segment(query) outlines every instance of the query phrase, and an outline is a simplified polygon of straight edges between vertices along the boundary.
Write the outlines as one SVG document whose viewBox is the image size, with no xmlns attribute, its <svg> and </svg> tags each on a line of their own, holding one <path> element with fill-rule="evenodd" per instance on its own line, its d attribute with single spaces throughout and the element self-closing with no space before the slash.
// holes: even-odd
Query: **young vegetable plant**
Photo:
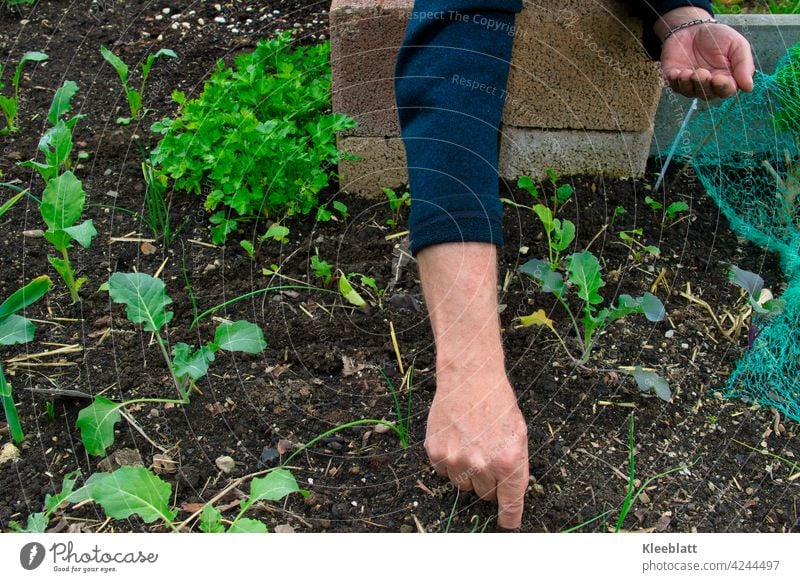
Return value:
<svg viewBox="0 0 800 582">
<path fill-rule="evenodd" d="M 553 168 L 547 168 L 546 171 L 548 178 L 554 191 L 551 201 L 553 205 L 552 211 L 553 215 L 557 214 L 559 206 L 563 206 L 574 194 L 574 188 L 569 184 L 558 184 L 561 177 Z"/>
<path fill-rule="evenodd" d="M 367 303 L 360 293 L 354 288 L 352 281 L 358 278 L 364 291 L 369 294 L 370 298 L 377 303 L 379 309 L 383 308 L 381 300 L 385 290 L 378 286 L 375 279 L 361 273 L 356 272 L 352 272 L 345 275 L 343 271 L 339 270 L 339 289 L 343 298 L 356 307 L 364 307 Z"/>
<path fill-rule="evenodd" d="M 328 222 L 334 218 L 332 211 L 328 209 L 327 204 L 323 204 L 317 209 L 316 220 L 322 222 Z M 343 220 L 347 220 L 349 216 L 348 207 L 340 201 L 334 200 L 331 204 L 334 210 L 339 213 Z"/>
<path fill-rule="evenodd" d="M 682 201 L 676 201 L 669 204 L 665 210 L 665 215 L 667 219 L 670 223 L 674 223 L 680 214 L 689 210 L 689 206 L 686 202 Z"/>
<path fill-rule="evenodd" d="M 598 260 L 591 252 L 586 251 L 570 255 L 567 260 L 566 282 L 562 273 L 551 270 L 547 261 L 536 259 L 529 261 L 522 266 L 520 271 L 536 280 L 545 292 L 552 294 L 567 312 L 572 323 L 574 331 L 581 344 L 580 357 L 573 356 L 563 337 L 555 328 L 552 321 L 540 310 L 530 315 L 520 318 L 520 327 L 542 325 L 551 330 L 569 356 L 580 365 L 587 364 L 595 343 L 596 334 L 620 318 L 634 314 L 643 314 L 649 321 L 656 322 L 663 320 L 665 316 L 664 306 L 658 298 L 648 292 L 637 299 L 625 294 L 619 296 L 617 306 L 603 307 L 603 298 L 598 291 L 605 285 Z M 570 288 L 569 283 L 577 288 L 577 296 L 584 303 L 580 313 L 573 311 L 566 299 Z"/>
<path fill-rule="evenodd" d="M 387 225 L 394 227 L 399 224 L 403 207 L 410 207 L 411 202 L 410 193 L 406 192 L 399 196 L 397 194 L 393 189 L 387 188 L 383 188 L 383 191 L 388 201 L 392 216 L 387 221 Z"/>
<path fill-rule="evenodd" d="M 5 346 L 28 343 L 33 340 L 35 331 L 34 323 L 30 319 L 16 314 L 36 302 L 48 292 L 52 285 L 50 278 L 46 276 L 42 276 L 33 280 L 23 287 L 15 292 L 0 305 L 0 346 Z M 13 397 L 12 385 L 6 380 L 0 360 L 0 396 L 11 436 L 14 441 L 20 442 L 25 438 L 18 415 Z"/>
<path fill-rule="evenodd" d="M 624 246 L 628 248 L 632 258 L 637 263 L 641 263 L 647 256 L 660 257 L 660 250 L 657 246 L 651 245 L 646 245 L 639 241 L 639 237 L 643 236 L 643 230 L 640 228 L 624 231 L 619 231 L 618 236 Z"/>
<path fill-rule="evenodd" d="M 143 96 L 146 83 L 155 60 L 161 57 L 178 58 L 173 50 L 163 48 L 154 54 L 149 55 L 141 67 L 141 83 L 139 89 L 132 88 L 128 83 L 129 67 L 117 56 L 105 46 L 101 46 L 100 51 L 103 57 L 116 71 L 121 81 L 129 106 L 131 117 L 121 117 L 117 119 L 117 124 L 127 125 L 133 120 L 140 120 L 146 112 L 142 108 Z"/>
<path fill-rule="evenodd" d="M 194 382 L 208 374 L 209 365 L 220 351 L 256 354 L 262 352 L 266 346 L 263 333 L 257 325 L 246 321 L 221 324 L 216 330 L 214 340 L 203 345 L 196 350 L 184 343 L 175 343 L 170 358 L 163 333 L 174 314 L 165 307 L 173 302 L 166 293 L 163 281 L 143 273 L 117 273 L 108 280 L 107 288 L 113 302 L 125 304 L 128 319 L 133 323 L 143 325 L 145 331 L 152 332 L 171 374 L 173 383 L 181 399 L 146 398 L 117 402 L 97 396 L 91 405 L 81 410 L 76 424 L 79 429 L 86 449 L 89 454 L 100 456 L 114 443 L 114 425 L 121 420 L 120 409 L 136 403 L 159 403 L 188 404 Z"/>
<path fill-rule="evenodd" d="M 615 223 L 616 219 L 625 214 L 627 212 L 623 206 L 617 206 L 613 211 L 609 224 L 609 228 L 613 228 Z"/>
<path fill-rule="evenodd" d="M 80 182 L 71 171 L 67 171 L 56 178 L 49 180 L 45 188 L 40 209 L 41 215 L 48 228 L 43 235 L 60 254 L 60 257 L 48 257 L 49 261 L 67 285 L 73 304 L 80 301 L 79 288 L 87 281 L 85 277 L 77 279 L 69 257 L 68 251 L 72 246 L 73 239 L 85 248 L 89 247 L 97 232 L 91 219 L 78 224 L 85 206 L 86 195 Z"/>
<path fill-rule="evenodd" d="M 6 126 L 0 131 L 0 135 L 5 135 L 18 132 L 19 128 L 15 124 L 18 111 L 19 101 L 19 85 L 22 71 L 25 65 L 30 62 L 42 62 L 48 60 L 48 55 L 37 51 L 30 51 L 24 53 L 16 68 L 12 81 L 13 96 L 7 96 L 2 94 L 4 87 L 2 80 L 3 65 L 0 62 L 0 108 L 5 118 Z"/>
<path fill-rule="evenodd" d="M 53 515 L 64 506 L 92 500 L 101 506 L 106 516 L 115 519 L 127 519 L 136 514 L 144 523 L 161 522 L 173 532 L 179 532 L 187 523 L 174 523 L 179 510 L 171 506 L 173 494 L 171 485 L 143 466 L 125 466 L 108 473 L 93 473 L 81 487 L 75 488 L 80 474 L 79 470 L 68 473 L 63 480 L 61 492 L 54 496 L 46 494 L 43 511 L 29 515 L 25 528 L 15 521 L 9 522 L 12 530 L 23 533 L 44 533 Z M 272 469 L 266 476 L 252 479 L 249 494 L 242 502 L 240 511 L 227 529 L 227 533 L 266 533 L 266 526 L 259 521 L 243 517 L 244 513 L 259 501 L 279 501 L 293 492 L 307 497 L 308 492 L 300 489 L 295 479 L 287 469 Z M 209 533 L 220 533 L 226 531 L 220 510 L 208 503 L 199 516 L 200 530 Z"/>
<path fill-rule="evenodd" d="M 77 84 L 72 81 L 66 81 L 56 92 L 48 114 L 48 120 L 51 125 L 39 141 L 38 148 L 44 155 L 44 163 L 33 160 L 18 163 L 20 166 L 32 168 L 38 172 L 46 182 L 57 177 L 62 171 L 69 170 L 72 165 L 71 155 L 73 148 L 73 139 L 72 132 L 75 125 L 84 115 L 78 114 L 68 119 L 63 118 L 71 109 L 71 101 L 78 90 Z"/>
<path fill-rule="evenodd" d="M 321 259 L 319 255 L 315 255 L 311 258 L 310 265 L 315 276 L 322 281 L 325 287 L 329 287 L 333 276 L 332 267 L 327 261 Z"/>
<path fill-rule="evenodd" d="M 759 275 L 732 265 L 727 275 L 730 281 L 744 290 L 747 295 L 753 314 L 748 329 L 748 348 L 752 348 L 763 328 L 765 322 L 784 311 L 785 307 L 785 301 L 778 299 L 774 299 L 770 290 L 764 288 L 764 279 Z"/>
</svg>

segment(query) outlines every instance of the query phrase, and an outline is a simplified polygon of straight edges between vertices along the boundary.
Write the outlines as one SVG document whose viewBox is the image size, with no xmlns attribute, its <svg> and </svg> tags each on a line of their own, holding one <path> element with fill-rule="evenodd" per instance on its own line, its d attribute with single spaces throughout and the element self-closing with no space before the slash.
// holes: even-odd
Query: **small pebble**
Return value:
<svg viewBox="0 0 800 582">
<path fill-rule="evenodd" d="M 225 18 L 221 16 L 218 16 L 214 18 L 214 21 L 221 24 L 225 24 L 226 23 L 226 19 Z"/>
<path fill-rule="evenodd" d="M 670 338 L 674 337 L 674 335 L 675 331 L 671 329 L 665 332 L 665 336 L 666 338 Z"/>
<path fill-rule="evenodd" d="M 229 456 L 221 456 L 216 459 L 215 463 L 218 468 L 224 473 L 228 474 L 232 472 L 235 467 L 235 461 Z"/>
<path fill-rule="evenodd" d="M 681 348 L 683 349 L 687 349 L 689 348 L 689 344 L 687 343 L 681 343 Z"/>
</svg>

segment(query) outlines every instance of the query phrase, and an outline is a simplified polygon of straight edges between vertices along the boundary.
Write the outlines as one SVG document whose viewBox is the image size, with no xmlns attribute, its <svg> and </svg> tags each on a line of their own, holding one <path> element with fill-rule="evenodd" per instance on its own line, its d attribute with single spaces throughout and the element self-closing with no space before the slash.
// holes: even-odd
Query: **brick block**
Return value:
<svg viewBox="0 0 800 582">
<path fill-rule="evenodd" d="M 546 178 L 546 168 L 551 167 L 561 175 L 586 174 L 596 174 L 611 177 L 629 177 L 644 175 L 652 132 L 651 128 L 637 132 L 616 132 L 561 130 L 542 130 L 504 126 L 502 132 L 499 165 L 503 178 L 514 180 L 523 174 L 536 179 Z"/>
<path fill-rule="evenodd" d="M 500 147 L 499 166 L 501 177 L 515 181 L 519 176 L 526 175 L 536 179 L 545 179 L 547 168 L 552 167 L 561 175 L 594 174 L 616 177 L 642 176 L 645 171 L 652 130 L 648 129 L 638 132 L 615 132 L 564 130 L 544 130 L 503 126 Z M 350 136 L 339 138 L 338 146 L 342 150 L 360 157 L 360 161 L 342 161 L 339 166 L 341 186 L 343 190 L 368 198 L 383 199 L 382 187 L 404 188 L 408 180 L 404 147 L 401 138 L 385 138 Z"/>
<path fill-rule="evenodd" d="M 408 181 L 406 154 L 403 142 L 398 136 L 393 138 L 348 136 L 349 137 L 339 137 L 337 145 L 340 150 L 359 157 L 359 161 L 342 160 L 339 164 L 339 173 L 341 188 L 346 191 L 370 199 L 385 199 L 382 188 L 386 187 L 396 189 L 404 187 Z"/>
<path fill-rule="evenodd" d="M 553 7 L 548 3 L 527 3 L 517 19 L 504 122 L 517 127 L 560 128 L 618 131 L 642 131 L 650 126 L 658 104 L 661 86 L 658 64 L 651 61 L 641 46 L 642 21 L 630 13 L 629 3 L 622 0 L 605 0 L 594 2 L 581 2 L 570 0 Z"/>
<path fill-rule="evenodd" d="M 334 111 L 344 113 L 356 119 L 359 125 L 347 135 L 369 136 L 396 136 L 400 133 L 395 100 L 393 78 L 395 61 L 404 36 L 408 18 L 413 6 L 413 0 L 333 0 L 330 12 L 331 60 L 333 69 L 332 96 Z"/>
</svg>

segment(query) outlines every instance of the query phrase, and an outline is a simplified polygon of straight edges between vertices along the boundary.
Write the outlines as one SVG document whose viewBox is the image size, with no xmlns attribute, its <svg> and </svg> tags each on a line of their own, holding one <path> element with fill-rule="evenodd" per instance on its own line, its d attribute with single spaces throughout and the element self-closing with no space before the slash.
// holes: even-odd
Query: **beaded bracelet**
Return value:
<svg viewBox="0 0 800 582">
<path fill-rule="evenodd" d="M 718 23 L 720 22 L 713 18 L 707 18 L 703 19 L 696 19 L 688 21 L 670 30 L 663 38 L 662 43 L 666 41 L 671 35 L 680 30 L 694 25 L 706 23 Z"/>
</svg>

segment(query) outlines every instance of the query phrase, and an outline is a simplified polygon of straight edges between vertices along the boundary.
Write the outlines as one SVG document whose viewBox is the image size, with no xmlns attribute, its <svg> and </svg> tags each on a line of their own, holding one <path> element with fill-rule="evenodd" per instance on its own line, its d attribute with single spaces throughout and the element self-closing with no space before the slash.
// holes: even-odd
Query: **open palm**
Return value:
<svg viewBox="0 0 800 582">
<path fill-rule="evenodd" d="M 664 42 L 661 54 L 662 70 L 671 88 L 686 96 L 709 100 L 717 97 L 724 98 L 733 95 L 739 89 L 750 92 L 753 87 L 753 75 L 755 70 L 750 45 L 744 37 L 732 28 L 721 24 L 701 24 L 677 31 Z"/>
</svg>

